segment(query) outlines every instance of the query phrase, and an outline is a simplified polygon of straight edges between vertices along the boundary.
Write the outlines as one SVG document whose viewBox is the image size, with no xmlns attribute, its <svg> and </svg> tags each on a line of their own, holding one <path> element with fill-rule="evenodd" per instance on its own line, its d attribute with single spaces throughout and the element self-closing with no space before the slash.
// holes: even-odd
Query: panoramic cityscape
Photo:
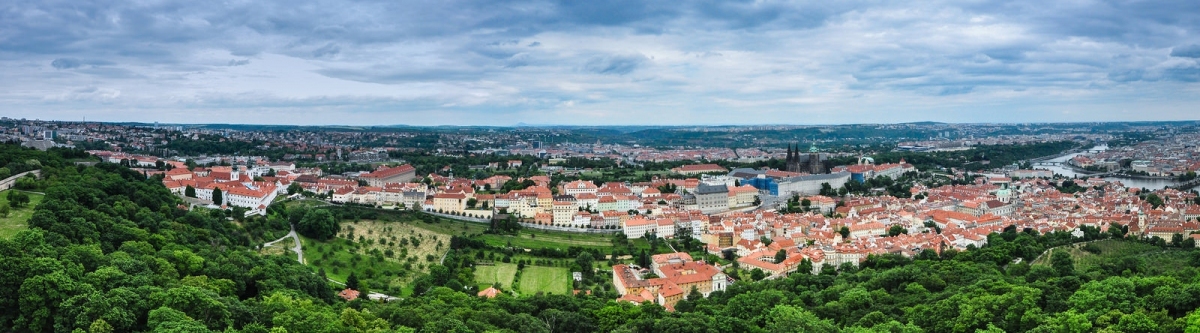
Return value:
<svg viewBox="0 0 1200 333">
<path fill-rule="evenodd" d="M 0 125 L 0 332 L 1200 332 L 1200 4 L 1184 2 L 1010 2 L 932 3 L 690 2 L 381 2 L 67 3 L 21 1 L 0 7 Z"/>
</svg>

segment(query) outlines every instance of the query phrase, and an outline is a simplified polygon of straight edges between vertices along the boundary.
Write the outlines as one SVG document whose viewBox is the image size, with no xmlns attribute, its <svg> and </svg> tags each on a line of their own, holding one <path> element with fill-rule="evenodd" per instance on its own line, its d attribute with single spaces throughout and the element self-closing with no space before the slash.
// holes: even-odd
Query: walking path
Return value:
<svg viewBox="0 0 1200 333">
<path fill-rule="evenodd" d="M 41 171 L 40 169 L 38 170 L 34 170 L 20 173 L 12 176 L 0 181 L 0 190 L 6 190 L 11 188 L 15 185 L 15 181 L 20 178 L 28 174 L 33 174 L 36 176 L 40 177 Z"/>
<path fill-rule="evenodd" d="M 281 238 L 274 241 L 268 242 L 263 245 L 264 248 L 271 246 L 288 238 L 293 239 L 295 246 L 290 249 L 296 253 L 298 257 L 298 261 L 302 264 L 306 264 L 306 263 L 303 257 L 302 246 L 301 242 L 296 233 L 293 225 L 290 232 L 286 235 Z"/>
</svg>

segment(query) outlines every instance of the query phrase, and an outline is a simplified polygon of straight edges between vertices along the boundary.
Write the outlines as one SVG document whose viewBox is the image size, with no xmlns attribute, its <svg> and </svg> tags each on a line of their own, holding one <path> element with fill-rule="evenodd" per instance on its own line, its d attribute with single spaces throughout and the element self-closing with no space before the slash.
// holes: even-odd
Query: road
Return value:
<svg viewBox="0 0 1200 333">
<path fill-rule="evenodd" d="M 288 238 L 292 238 L 294 242 L 295 246 L 290 249 L 296 253 L 298 257 L 298 261 L 302 264 L 306 264 L 306 263 L 303 257 L 302 244 L 295 231 L 293 225 L 290 232 L 286 235 L 281 238 L 274 241 L 268 242 L 263 245 L 264 248 L 271 246 Z"/>
</svg>

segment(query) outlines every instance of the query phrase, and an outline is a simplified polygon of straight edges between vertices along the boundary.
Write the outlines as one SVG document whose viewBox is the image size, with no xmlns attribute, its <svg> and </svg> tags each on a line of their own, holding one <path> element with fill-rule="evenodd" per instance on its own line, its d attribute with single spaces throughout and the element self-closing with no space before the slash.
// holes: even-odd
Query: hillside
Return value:
<svg viewBox="0 0 1200 333">
<path fill-rule="evenodd" d="M 334 289 L 312 269 L 288 257 L 258 254 L 248 226 L 272 225 L 255 218 L 239 223 L 225 219 L 223 213 L 177 210 L 177 199 L 156 181 L 111 163 L 88 167 L 43 166 L 47 176 L 36 184 L 37 191 L 47 193 L 29 219 L 29 228 L 0 241 L 0 310 L 0 331 L 27 332 L 477 332 L 957 332 L 1180 332 L 1200 329 L 1200 269 L 1196 249 L 1154 245 L 1152 250 L 1139 240 L 1112 239 L 1108 233 L 1086 233 L 1090 239 L 1073 239 L 1062 233 L 1043 235 L 1013 230 L 989 236 L 989 246 L 969 251 L 924 252 L 912 259 L 895 256 L 871 257 L 858 268 L 826 269 L 822 275 L 795 274 L 783 279 L 754 282 L 740 281 L 707 297 L 681 301 L 672 312 L 652 304 L 637 305 L 612 301 L 614 293 L 600 285 L 590 297 L 535 293 L 484 299 L 461 291 L 477 284 L 476 257 L 499 259 L 495 247 L 485 240 L 451 237 L 444 265 L 433 265 L 414 279 L 412 295 L 390 304 L 335 299 Z M 512 256 L 540 260 L 516 282 L 495 281 L 519 285 L 556 282 L 558 274 L 543 274 L 575 265 L 570 251 L 587 252 L 578 248 L 559 252 L 534 251 L 560 259 Z M 1045 266 L 1024 264 L 1047 249 L 1087 240 L 1107 242 L 1111 258 L 1095 264 L 1075 265 L 1092 259 L 1056 251 Z M 1154 252 L 1170 252 L 1171 268 L 1162 269 Z M 360 223 L 351 234 L 371 229 Z M 1120 246 L 1141 249 L 1136 251 L 1114 250 Z"/>
</svg>

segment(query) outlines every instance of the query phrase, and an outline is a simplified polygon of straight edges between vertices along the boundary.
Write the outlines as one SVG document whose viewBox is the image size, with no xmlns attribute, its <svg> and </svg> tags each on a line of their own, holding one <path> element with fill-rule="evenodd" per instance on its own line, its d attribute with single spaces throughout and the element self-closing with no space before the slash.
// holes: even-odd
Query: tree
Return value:
<svg viewBox="0 0 1200 333">
<path fill-rule="evenodd" d="M 156 332 L 177 332 L 190 333 L 211 332 L 203 323 L 187 316 L 184 312 L 173 309 L 169 307 L 164 306 L 149 312 L 147 323 L 147 327 Z"/>
<path fill-rule="evenodd" d="M 355 274 L 356 273 L 351 272 L 347 277 L 345 284 L 345 285 L 347 289 L 358 290 L 360 286 L 359 284 L 360 282 L 358 278 Z"/>
<path fill-rule="evenodd" d="M 30 197 L 26 193 L 19 191 L 12 190 L 8 192 L 7 197 L 8 202 L 12 207 L 17 208 L 23 207 L 30 202 Z"/>
<path fill-rule="evenodd" d="M 1122 238 L 1124 237 L 1124 233 L 1122 225 L 1116 223 L 1112 223 L 1109 227 L 1108 231 L 1110 235 L 1110 237 L 1115 238 Z"/>
<path fill-rule="evenodd" d="M 781 249 L 775 254 L 774 259 L 776 264 L 782 263 L 787 257 L 787 252 L 785 249 Z"/>
<path fill-rule="evenodd" d="M 759 268 L 754 268 L 751 272 L 750 276 L 753 281 L 759 281 L 765 278 L 766 276 L 765 272 Z"/>
<path fill-rule="evenodd" d="M 223 197 L 222 192 L 220 188 L 214 188 L 212 192 L 212 198 L 213 204 L 219 206 L 223 204 Z"/>
<path fill-rule="evenodd" d="M 582 251 L 576 258 L 576 263 L 579 267 L 584 277 L 589 279 L 593 276 L 594 272 L 592 268 L 594 260 L 594 257 L 591 252 L 587 251 Z"/>
<path fill-rule="evenodd" d="M 838 231 L 840 235 L 841 235 L 843 239 L 848 239 L 850 235 L 850 231 L 848 227 L 846 226 L 842 226 Z"/>
<path fill-rule="evenodd" d="M 890 227 L 887 233 L 890 236 L 896 236 L 900 234 L 907 234 L 908 230 L 904 228 L 901 225 L 897 224 Z"/>
<path fill-rule="evenodd" d="M 786 305 L 777 305 L 767 313 L 767 323 L 765 327 L 767 332 L 778 333 L 803 332 L 832 333 L 839 331 L 835 325 L 829 320 L 822 320 L 815 315 L 802 308 L 794 307 Z"/>
<path fill-rule="evenodd" d="M 301 193 L 303 191 L 303 187 L 297 182 L 293 182 L 287 187 L 287 191 L 288 195 L 292 195 L 297 193 Z"/>
<path fill-rule="evenodd" d="M 185 196 L 188 197 L 195 198 L 196 196 L 196 192 L 195 188 L 190 185 L 187 185 L 184 192 Z"/>
<path fill-rule="evenodd" d="M 1152 205 L 1152 207 L 1156 209 L 1164 205 L 1164 203 L 1163 199 L 1156 194 L 1154 193 L 1150 193 L 1152 194 L 1147 195 L 1145 199 L 1146 202 Z"/>
<path fill-rule="evenodd" d="M 0 217 L 5 218 L 9 216 L 11 208 L 10 207 L 8 203 L 0 203 Z"/>
<path fill-rule="evenodd" d="M 474 198 L 469 198 L 466 203 L 467 207 L 473 209 L 477 206 L 478 202 L 478 200 Z"/>
<path fill-rule="evenodd" d="M 1051 259 L 1051 266 L 1058 272 L 1059 276 L 1068 276 L 1074 274 L 1074 265 L 1072 257 L 1068 252 L 1061 250 L 1053 252 Z"/>
<path fill-rule="evenodd" d="M 340 226 L 329 211 L 325 209 L 315 209 L 307 211 L 296 225 L 296 231 L 302 235 L 322 241 L 332 238 L 340 231 Z"/>
</svg>

